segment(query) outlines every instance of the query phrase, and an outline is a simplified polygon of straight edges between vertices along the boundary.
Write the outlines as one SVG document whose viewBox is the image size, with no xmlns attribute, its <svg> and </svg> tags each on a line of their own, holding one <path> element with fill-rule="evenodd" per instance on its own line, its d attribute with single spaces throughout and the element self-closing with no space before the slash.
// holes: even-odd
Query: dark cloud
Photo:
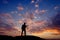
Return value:
<svg viewBox="0 0 60 40">
<path fill-rule="evenodd" d="M 0 32 L 0 35 L 6 34 L 4 32 Z"/>
<path fill-rule="evenodd" d="M 53 18 L 53 22 L 52 20 L 54 26 L 59 26 L 60 28 L 60 12 L 56 13 L 58 14 Z"/>
</svg>

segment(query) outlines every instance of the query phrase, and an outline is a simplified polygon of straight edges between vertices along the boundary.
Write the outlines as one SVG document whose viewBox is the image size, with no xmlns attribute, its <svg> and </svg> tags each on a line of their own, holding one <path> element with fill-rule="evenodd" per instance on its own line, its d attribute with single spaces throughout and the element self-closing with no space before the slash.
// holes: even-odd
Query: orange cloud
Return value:
<svg viewBox="0 0 60 40">
<path fill-rule="evenodd" d="M 37 36 L 47 39 L 59 39 L 60 37 L 60 33 L 59 28 L 53 28 L 55 29 L 48 28 L 46 29 L 42 29 L 44 30 L 37 32 L 39 31 L 35 32 L 32 32 L 31 35 Z"/>
<path fill-rule="evenodd" d="M 0 35 L 4 35 L 13 36 L 17 36 L 22 35 L 19 33 L 21 33 L 20 29 L 17 27 L 12 27 L 9 29 L 2 27 L 0 29 Z"/>
<path fill-rule="evenodd" d="M 28 26 L 27 32 L 29 33 L 29 35 L 34 35 L 34 36 L 38 36 L 43 38 L 47 38 L 51 36 L 52 39 L 54 36 L 57 36 L 58 37 L 57 35 L 60 35 L 60 32 L 58 28 L 54 28 L 52 29 L 52 28 L 48 28 L 48 27 L 46 28 L 45 24 L 49 23 L 46 20 L 42 20 L 42 21 L 35 21 L 30 18 L 30 16 L 33 16 L 33 18 L 36 17 L 33 14 L 30 15 L 29 13 L 26 13 L 26 15 L 25 16 L 23 15 L 25 17 L 25 21 L 27 23 Z M 21 29 L 18 27 L 17 26 L 13 26 L 12 29 L 8 30 L 3 27 L 3 28 L 0 28 L 0 32 L 6 35 L 9 35 L 9 36 L 19 36 L 21 32 Z M 18 20 L 18 22 L 19 24 L 23 24 L 24 20 L 23 20 L 24 18 L 21 19 L 20 20 Z M 8 21 L 10 23 L 10 22 L 14 22 L 9 19 L 8 19 L 9 21 Z M 8 14 L 5 15 L 2 15 L 6 17 L 6 15 L 7 15 L 8 18 Z M 29 18 L 26 18 L 26 16 Z M 12 17 L 10 17 L 11 19 Z M 12 16 L 10 15 L 10 16 Z M 20 25 L 21 26 L 21 25 Z M 47 35 L 47 36 L 46 35 Z"/>
<path fill-rule="evenodd" d="M 56 29 L 49 29 L 45 31 L 47 32 L 51 32 L 53 34 L 59 34 L 58 30 Z"/>
<path fill-rule="evenodd" d="M 54 35 L 60 35 L 60 32 L 58 28 L 55 28 L 51 29 L 53 28 L 49 28 L 47 27 L 46 29 L 46 23 L 48 26 L 48 22 L 45 20 L 39 21 L 41 20 L 37 21 L 30 19 L 35 17 L 34 14 L 29 14 L 29 12 L 27 12 L 26 15 L 21 14 L 23 15 L 23 18 L 19 20 L 18 19 L 18 24 L 22 24 L 23 24 L 24 20 L 27 24 L 28 26 L 27 32 L 32 35 L 35 35 L 41 37 L 46 37 L 46 38 L 52 36 L 52 34 L 54 38 Z M 5 27 L 1 28 L 0 29 L 0 33 L 2 33 L 6 35 L 15 36 L 19 36 L 21 32 L 21 29 L 15 25 L 13 26 L 11 26 L 13 27 L 7 30 Z M 8 24 L 13 23 L 14 25 L 14 22 L 13 17 L 9 14 L 2 14 L 4 15 L 0 15 L 0 16 L 4 16 L 2 17 L 6 18 Z M 42 12 L 44 12 L 43 10 Z M 1 25 L 0 24 L 0 26 L 1 26 Z M 20 26 L 21 26 L 22 25 L 20 25 Z M 8 26 L 8 28 L 9 28 L 9 27 Z M 47 34 L 47 37 L 46 36 Z"/>
<path fill-rule="evenodd" d="M 29 21 L 27 21 L 27 22 L 29 26 L 27 27 L 29 27 L 28 31 L 31 33 L 39 32 L 44 30 L 46 21 L 36 21 L 36 22 L 31 20 Z"/>
<path fill-rule="evenodd" d="M 29 18 L 25 18 L 25 21 L 27 23 L 28 27 L 28 30 L 27 28 L 28 32 L 32 33 L 39 32 L 45 29 L 43 28 L 46 28 L 45 25 L 47 22 L 46 20 L 39 21 L 35 21 Z M 24 20 L 21 20 L 21 18 L 18 22 L 19 24 L 23 24 L 24 22 Z M 28 15 L 29 17 L 29 14 Z M 23 18 L 22 17 L 22 19 L 23 19 Z"/>
</svg>

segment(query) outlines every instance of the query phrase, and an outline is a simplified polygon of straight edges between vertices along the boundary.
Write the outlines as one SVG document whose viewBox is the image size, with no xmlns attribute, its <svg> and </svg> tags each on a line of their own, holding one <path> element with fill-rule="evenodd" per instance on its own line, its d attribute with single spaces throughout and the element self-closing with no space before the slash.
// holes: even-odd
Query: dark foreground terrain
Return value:
<svg viewBox="0 0 60 40">
<path fill-rule="evenodd" d="M 12 36 L 0 35 L 0 40 L 60 40 L 60 39 L 45 39 L 38 37 L 29 35 L 25 36 L 20 36 L 12 37 Z"/>
<path fill-rule="evenodd" d="M 30 35 L 26 36 L 18 36 L 14 37 L 8 36 L 4 36 L 0 35 L 0 40 L 45 40 L 39 37 L 33 36 L 28 36 Z"/>
</svg>

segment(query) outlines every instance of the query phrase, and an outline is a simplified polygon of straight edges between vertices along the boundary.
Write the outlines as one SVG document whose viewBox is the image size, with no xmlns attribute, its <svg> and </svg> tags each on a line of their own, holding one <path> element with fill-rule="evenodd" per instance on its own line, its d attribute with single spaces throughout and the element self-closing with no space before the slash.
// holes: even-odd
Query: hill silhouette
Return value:
<svg viewBox="0 0 60 40">
<path fill-rule="evenodd" d="M 45 40 L 39 37 L 28 35 L 26 36 L 19 36 L 15 37 L 15 39 L 26 40 Z"/>
<path fill-rule="evenodd" d="M 46 40 L 39 37 L 29 35 L 25 36 L 20 36 L 12 37 L 12 36 L 0 35 L 0 40 Z"/>
</svg>

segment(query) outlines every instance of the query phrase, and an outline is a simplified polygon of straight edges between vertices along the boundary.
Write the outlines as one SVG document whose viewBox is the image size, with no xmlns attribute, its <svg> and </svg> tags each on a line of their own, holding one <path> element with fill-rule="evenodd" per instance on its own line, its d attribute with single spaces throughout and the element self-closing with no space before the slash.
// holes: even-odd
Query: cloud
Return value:
<svg viewBox="0 0 60 40">
<path fill-rule="evenodd" d="M 22 14 L 18 14 L 18 16 L 22 16 Z"/>
<path fill-rule="evenodd" d="M 52 35 L 59 34 L 60 36 L 60 33 L 58 29 L 50 29 L 48 30 L 47 31 L 47 32 L 51 32 Z"/>
<path fill-rule="evenodd" d="M 34 19 L 34 14 L 31 13 L 31 14 L 28 12 L 27 11 L 25 17 L 29 19 L 30 17 L 30 19 Z"/>
<path fill-rule="evenodd" d="M 34 3 L 36 1 L 32 0 L 31 3 Z"/>
<path fill-rule="evenodd" d="M 11 25 L 12 26 L 16 25 L 14 22 L 14 20 L 12 16 L 13 15 L 11 15 L 7 13 L 3 14 L 0 14 L 0 26 L 3 25 L 1 26 L 6 26 L 4 27 Z M 8 24 L 9 25 L 7 25 L 7 24 Z"/>
<path fill-rule="evenodd" d="M 1 14 L 0 17 L 2 17 L 1 21 L 2 19 L 4 23 L 11 24 L 11 25 L 14 24 L 14 20 L 11 14 L 7 13 L 3 14 Z M 4 19 L 5 19 L 5 20 L 4 21 Z"/>
<path fill-rule="evenodd" d="M 53 17 L 52 21 L 53 25 L 59 27 L 60 29 L 59 25 L 60 27 L 60 12 L 57 12 L 56 16 L 54 17 Z"/>
<path fill-rule="evenodd" d="M 28 25 L 29 29 L 28 27 L 28 32 L 32 34 L 30 35 L 38 36 L 43 38 L 43 36 L 46 38 L 50 36 L 52 37 L 50 38 L 54 38 L 54 36 L 57 36 L 56 39 L 58 36 L 56 35 L 60 35 L 60 31 L 58 30 L 60 30 L 57 26 L 57 28 L 53 27 L 54 28 L 48 27 L 46 27 L 46 23 L 48 26 L 48 21 L 47 20 L 41 21 L 34 21 L 30 19 L 29 20 L 28 18 L 27 23 L 29 26 Z M 49 36 L 46 36 L 47 35 Z"/>
<path fill-rule="evenodd" d="M 19 12 L 17 11 L 11 11 L 12 14 L 17 14 Z"/>
<path fill-rule="evenodd" d="M 24 19 L 24 20 L 22 20 L 20 19 L 20 20 L 18 21 L 19 24 L 23 24 L 24 21 L 25 20 L 26 23 L 27 23 L 28 26 L 28 29 L 27 30 L 28 30 L 28 32 L 30 32 L 30 33 L 40 32 L 40 31 L 43 31 L 46 27 L 48 25 L 49 22 L 47 20 L 41 20 L 41 21 L 39 20 L 39 21 L 34 21 L 33 19 L 30 18 L 32 17 L 35 18 L 35 15 L 33 14 L 30 15 L 27 11 L 26 15 L 24 16 L 24 18 L 21 19 Z M 30 17 L 30 16 L 32 16 Z M 25 19 L 24 19 L 25 18 Z"/>
<path fill-rule="evenodd" d="M 45 26 L 46 23 L 47 25 L 47 21 L 35 21 L 29 18 L 26 18 L 25 21 L 27 23 L 28 27 L 28 29 L 27 27 L 28 32 L 33 33 L 38 32 L 44 30 Z M 18 22 L 19 24 L 23 24 L 24 22 L 24 21 L 20 19 Z"/>
<path fill-rule="evenodd" d="M 20 6 L 17 6 L 17 9 L 20 11 L 24 10 L 24 7 Z"/>
<path fill-rule="evenodd" d="M 4 35 L 13 36 L 19 36 L 21 32 L 17 30 L 19 29 L 12 27 L 9 29 L 7 29 L 5 28 L 10 26 L 6 26 L 4 29 L 4 27 L 0 28 L 0 35 Z"/>
<path fill-rule="evenodd" d="M 10 14 L 5 14 L 7 13 L 3 14 L 0 14 L 0 21 L 1 19 L 0 24 L 0 35 L 4 35 L 13 36 L 19 36 L 21 32 L 19 28 L 16 26 L 12 17 Z"/>
<path fill-rule="evenodd" d="M 58 28 L 55 29 L 52 29 L 52 27 L 50 26 L 51 29 L 49 29 L 49 27 L 46 26 L 51 22 L 46 20 L 37 20 L 35 21 L 34 18 L 37 17 L 34 15 L 34 13 L 32 13 L 31 14 L 29 12 L 27 12 L 25 14 L 18 14 L 19 16 L 23 16 L 24 17 L 18 20 L 18 26 L 14 23 L 15 22 L 11 14 L 5 13 L 5 14 L 2 14 L 0 15 L 0 19 L 2 22 L 0 22 L 2 24 L 0 26 L 1 29 L 0 30 L 1 36 L 2 34 L 5 34 L 5 35 L 17 36 L 20 35 L 21 32 L 21 29 L 18 26 L 20 26 L 21 27 L 21 25 L 19 25 L 19 24 L 23 24 L 25 20 L 25 22 L 27 23 L 28 26 L 28 28 L 27 28 L 27 32 L 31 33 L 31 35 L 35 35 L 40 37 L 40 33 L 42 38 L 42 34 L 43 36 L 45 35 L 46 38 L 46 35 L 49 35 L 50 36 L 50 35 L 59 35 L 60 34 L 58 30 Z M 39 12 L 42 12 L 43 13 L 46 12 L 46 10 L 40 10 Z M 13 23 L 13 25 L 10 24 Z M 25 15 L 25 14 L 27 14 Z M 4 20 L 3 19 L 4 19 Z M 2 21 L 3 20 L 3 21 Z M 16 33 L 16 34 L 15 33 Z"/>
<path fill-rule="evenodd" d="M 42 38 L 49 39 L 60 39 L 60 32 L 57 28 L 51 29 L 52 28 L 48 28 L 41 31 L 37 32 L 30 33 L 32 34 L 30 35 L 38 36 Z"/>
<path fill-rule="evenodd" d="M 32 21 L 28 23 L 30 24 L 29 27 L 29 32 L 32 33 L 39 32 L 45 29 L 45 27 L 46 21 L 38 21 L 34 22 L 36 21 Z"/>
<path fill-rule="evenodd" d="M 23 20 L 19 20 L 18 23 L 21 24 L 23 23 Z"/>
<path fill-rule="evenodd" d="M 36 8 L 35 13 L 39 14 L 39 10 L 37 9 Z"/>
<path fill-rule="evenodd" d="M 59 8 L 59 6 L 55 6 L 54 8 L 55 10 Z"/>
<path fill-rule="evenodd" d="M 40 13 L 45 13 L 49 10 L 40 10 Z"/>
<path fill-rule="evenodd" d="M 12 25 L 11 25 L 4 23 L 0 23 L 0 32 L 4 32 L 3 33 L 7 31 L 10 31 L 12 29 Z M 1 35 L 1 34 L 0 33 L 0 35 Z"/>
<path fill-rule="evenodd" d="M 35 5 L 36 8 L 40 6 L 39 5 L 37 2 Z"/>
<path fill-rule="evenodd" d="M 42 10 L 36 9 L 35 12 L 37 14 L 43 14 L 48 12 L 48 10 Z"/>
<path fill-rule="evenodd" d="M 27 12 L 24 14 L 17 14 L 23 18 L 21 19 L 34 19 L 35 15 L 32 13 Z"/>
<path fill-rule="evenodd" d="M 38 3 L 42 0 L 31 0 L 31 3 Z"/>
</svg>

